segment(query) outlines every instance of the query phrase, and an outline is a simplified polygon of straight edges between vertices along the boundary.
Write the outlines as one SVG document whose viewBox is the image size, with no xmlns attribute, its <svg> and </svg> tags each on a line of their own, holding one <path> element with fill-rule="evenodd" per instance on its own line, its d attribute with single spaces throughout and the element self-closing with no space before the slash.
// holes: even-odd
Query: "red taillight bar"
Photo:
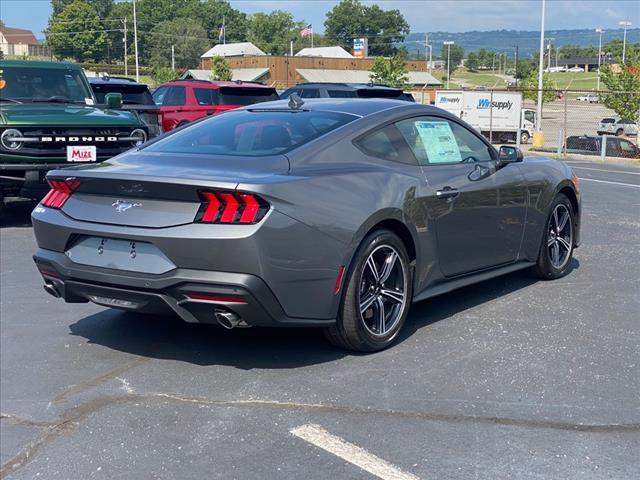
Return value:
<svg viewBox="0 0 640 480">
<path fill-rule="evenodd" d="M 78 187 L 80 183 L 78 180 L 72 178 L 64 180 L 47 179 L 51 189 L 41 201 L 41 205 L 51 208 L 57 209 L 61 208 L 71 195 Z"/>
<path fill-rule="evenodd" d="M 196 218 L 196 222 L 205 223 L 240 224 L 254 224 L 259 222 L 267 212 L 269 208 L 269 204 L 254 194 L 233 192 L 223 192 L 201 191 L 200 195 L 203 201 L 200 209 Z"/>
</svg>

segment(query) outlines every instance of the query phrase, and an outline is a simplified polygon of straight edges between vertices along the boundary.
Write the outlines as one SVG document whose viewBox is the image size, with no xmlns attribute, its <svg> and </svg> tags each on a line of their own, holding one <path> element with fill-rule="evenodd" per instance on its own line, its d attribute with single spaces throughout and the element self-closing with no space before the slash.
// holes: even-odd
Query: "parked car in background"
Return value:
<svg viewBox="0 0 640 480">
<path fill-rule="evenodd" d="M 49 189 L 44 177 L 47 171 L 73 165 L 103 161 L 145 142 L 148 137 L 148 127 L 135 112 L 121 110 L 122 96 L 116 93 L 109 94 L 104 98 L 108 108 L 98 108 L 95 97 L 84 73 L 78 65 L 60 62 L 14 60 L 0 60 L 0 204 L 5 197 L 14 196 L 38 199 Z"/>
<path fill-rule="evenodd" d="M 135 82 L 134 80 L 124 77 L 115 77 L 103 76 L 101 77 L 89 77 L 88 79 L 97 101 L 98 105 L 105 105 L 105 94 L 114 92 L 122 94 L 122 110 L 132 111 L 137 113 L 140 118 L 146 123 L 149 128 L 149 138 L 152 138 L 162 133 L 160 122 L 160 109 L 154 102 L 150 91 L 147 85 Z"/>
<path fill-rule="evenodd" d="M 599 103 L 599 99 L 598 95 L 592 94 L 588 94 L 586 95 L 582 95 L 577 97 L 576 100 L 578 101 L 592 103 Z"/>
<path fill-rule="evenodd" d="M 609 117 L 601 119 L 597 132 L 600 135 L 606 134 L 619 136 L 624 135 L 638 135 L 638 126 L 635 122 L 617 117 Z"/>
<path fill-rule="evenodd" d="M 603 136 L 595 136 L 583 135 L 581 136 L 571 136 L 566 139 L 566 145 L 567 153 L 581 154 L 586 155 L 601 155 L 602 143 Z M 636 158 L 640 158 L 640 149 L 633 143 L 627 139 L 611 136 L 607 136 L 606 151 L 606 156 L 615 157 Z"/>
<path fill-rule="evenodd" d="M 574 73 L 584 72 L 584 70 L 582 67 L 574 66 L 575 67 L 568 68 L 566 71 Z"/>
<path fill-rule="evenodd" d="M 295 93 L 302 99 L 311 98 L 389 98 L 415 102 L 414 97 L 410 94 L 403 92 L 403 90 L 377 84 L 337 83 L 302 83 L 288 89 L 282 93 L 281 98 L 284 99 Z"/>
<path fill-rule="evenodd" d="M 231 82 L 188 79 L 172 81 L 161 85 L 153 93 L 153 100 L 160 108 L 162 129 L 166 132 L 204 117 L 218 114 L 231 109 L 262 102 L 275 100 L 279 98 L 275 89 L 256 82 L 247 82 L 235 81 Z"/>
</svg>

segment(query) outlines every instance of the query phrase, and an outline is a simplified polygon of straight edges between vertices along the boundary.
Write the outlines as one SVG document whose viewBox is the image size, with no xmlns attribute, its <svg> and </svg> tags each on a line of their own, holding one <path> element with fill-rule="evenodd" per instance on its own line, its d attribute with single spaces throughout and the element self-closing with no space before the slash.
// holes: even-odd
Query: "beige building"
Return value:
<svg viewBox="0 0 640 480">
<path fill-rule="evenodd" d="M 3 52 L 4 56 L 26 56 L 37 55 L 41 48 L 42 47 L 31 30 L 6 27 L 0 27 L 0 50 Z"/>
</svg>

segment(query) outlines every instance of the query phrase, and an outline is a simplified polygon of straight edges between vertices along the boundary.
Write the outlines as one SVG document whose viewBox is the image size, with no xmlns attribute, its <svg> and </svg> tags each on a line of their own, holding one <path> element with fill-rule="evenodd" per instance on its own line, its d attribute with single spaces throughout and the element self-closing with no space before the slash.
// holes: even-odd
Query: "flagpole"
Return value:
<svg viewBox="0 0 640 480">
<path fill-rule="evenodd" d="M 226 27 L 225 22 L 226 24 L 226 19 L 223 15 L 223 44 L 227 45 L 226 44 Z"/>
<path fill-rule="evenodd" d="M 314 46 L 314 34 L 313 27 L 311 24 L 311 48 L 315 47 Z"/>
</svg>

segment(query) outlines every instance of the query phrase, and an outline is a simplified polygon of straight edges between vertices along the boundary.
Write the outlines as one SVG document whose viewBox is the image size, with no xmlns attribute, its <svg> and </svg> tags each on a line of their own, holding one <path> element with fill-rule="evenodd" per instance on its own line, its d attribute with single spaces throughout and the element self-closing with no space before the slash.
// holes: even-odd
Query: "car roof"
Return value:
<svg viewBox="0 0 640 480">
<path fill-rule="evenodd" d="M 449 113 L 441 109 L 432 106 L 419 104 L 404 100 L 380 98 L 368 98 L 364 99 L 354 98 L 342 99 L 324 98 L 322 99 L 304 99 L 301 109 L 313 111 L 328 111 L 351 114 L 363 117 L 377 113 L 386 110 L 402 107 L 406 109 L 412 109 L 425 114 L 434 113 L 451 117 Z M 289 110 L 289 100 L 281 100 L 277 101 L 265 102 L 244 107 L 241 109 L 254 111 L 267 110 Z"/>
<path fill-rule="evenodd" d="M 240 81 L 214 81 L 194 79 L 183 79 L 179 80 L 175 80 L 163 83 L 161 86 L 194 86 L 200 88 L 206 88 L 217 89 L 222 87 L 259 88 L 271 89 L 273 88 L 258 82 Z"/>
<path fill-rule="evenodd" d="M 128 86 L 126 85 L 136 86 L 147 85 L 145 84 L 136 82 L 132 79 L 116 77 L 88 77 L 89 84 L 102 85 L 121 85 Z"/>
<path fill-rule="evenodd" d="M 73 69 L 80 70 L 81 68 L 79 65 L 72 63 L 67 62 L 51 61 L 18 60 L 0 60 L 0 67 L 24 67 L 37 68 L 60 69 Z"/>
<path fill-rule="evenodd" d="M 380 84 L 354 83 L 345 83 L 323 82 L 308 82 L 306 83 L 299 83 L 293 87 L 289 87 L 289 89 L 294 88 L 306 88 L 329 87 L 340 89 L 349 90 L 358 90 L 362 89 L 377 90 L 391 90 L 396 91 L 401 89 L 399 89 Z"/>
</svg>

